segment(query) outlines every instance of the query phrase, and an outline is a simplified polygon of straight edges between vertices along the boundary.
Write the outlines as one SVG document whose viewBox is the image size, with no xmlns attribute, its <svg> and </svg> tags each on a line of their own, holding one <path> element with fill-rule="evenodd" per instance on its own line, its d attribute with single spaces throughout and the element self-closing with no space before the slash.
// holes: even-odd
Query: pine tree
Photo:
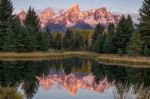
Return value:
<svg viewBox="0 0 150 99">
<path fill-rule="evenodd" d="M 63 38 L 61 33 L 56 33 L 54 40 L 55 42 L 55 48 L 60 50 L 61 48 L 62 50 L 63 44 Z"/>
<path fill-rule="evenodd" d="M 29 28 L 25 27 L 23 27 L 22 30 L 21 34 L 19 36 L 20 45 L 21 49 L 20 47 L 19 52 L 31 52 L 35 50 L 35 46 L 33 44 L 34 42 L 32 38 L 33 38 L 33 36 L 30 31 Z"/>
<path fill-rule="evenodd" d="M 104 31 L 104 27 L 100 24 L 97 24 L 94 32 L 92 36 L 92 44 L 95 44 L 96 40 L 98 39 L 99 35 L 102 35 Z"/>
<path fill-rule="evenodd" d="M 122 52 L 121 51 L 124 53 L 127 51 L 125 50 L 128 43 L 130 39 L 134 28 L 132 23 L 133 23 L 131 18 L 129 15 L 127 19 L 126 20 L 125 16 L 122 16 L 122 17 L 117 27 L 116 32 L 116 34 L 115 32 L 112 39 L 113 45 L 114 46 L 115 46 L 114 52 L 117 53 L 118 51 Z"/>
<path fill-rule="evenodd" d="M 115 29 L 114 24 L 112 22 L 110 25 L 109 23 L 108 30 L 108 31 L 106 39 L 104 43 L 103 50 L 105 53 L 113 53 L 114 48 L 112 40 L 112 36 L 114 35 Z"/>
<path fill-rule="evenodd" d="M 126 33 L 125 38 L 126 36 L 126 47 L 129 42 L 131 38 L 133 33 L 135 30 L 134 29 L 134 25 L 132 19 L 130 15 L 128 15 L 126 21 L 126 25 L 127 23 L 126 28 L 127 29 Z M 126 50 L 125 51 L 126 53 Z"/>
<path fill-rule="evenodd" d="M 106 37 L 105 33 L 104 35 L 99 35 L 95 43 L 92 47 L 92 50 L 96 52 L 103 53 L 104 51 L 103 50 L 104 42 L 106 38 Z"/>
<path fill-rule="evenodd" d="M 51 31 L 49 34 L 49 46 L 50 44 L 49 48 L 53 49 L 55 44 L 53 34 Z M 63 38 L 63 40 L 64 40 L 64 39 Z M 63 43 L 64 45 L 64 42 Z M 63 47 L 64 47 L 64 46 L 63 45 Z"/>
<path fill-rule="evenodd" d="M 142 48 L 142 43 L 140 39 L 140 35 L 139 32 L 134 32 L 132 35 L 132 36 L 128 44 L 127 49 L 127 54 L 128 54 L 133 56 L 141 54 Z"/>
<path fill-rule="evenodd" d="M 20 35 L 22 35 L 22 30 L 23 28 L 21 24 L 20 20 L 18 16 L 16 16 L 12 19 L 11 24 L 11 28 L 13 35 L 11 38 L 11 41 L 14 45 L 14 51 L 17 52 L 19 51 L 22 46 L 22 44 L 20 42 L 21 38 L 20 40 Z"/>
<path fill-rule="evenodd" d="M 45 47 L 47 46 L 44 44 L 46 44 L 45 40 L 47 39 L 43 37 L 47 37 L 44 35 L 47 33 L 42 32 L 44 33 L 40 32 L 39 33 L 38 32 L 36 36 L 38 36 L 36 38 L 37 42 L 37 46 L 36 46 L 38 51 L 45 51 L 47 49 Z"/>
<path fill-rule="evenodd" d="M 146 49 L 150 51 L 150 8 L 149 10 L 150 6 L 150 0 L 144 0 L 143 3 L 143 5 L 141 9 L 140 10 L 140 16 L 141 16 L 140 20 L 139 29 L 141 37 L 141 39 L 143 42 L 143 50 Z M 145 48 L 146 47 L 148 48 Z"/>
<path fill-rule="evenodd" d="M 143 56 L 150 56 L 150 51 L 146 45 L 144 48 L 143 54 L 145 55 Z"/>
<path fill-rule="evenodd" d="M 3 23 L 11 22 L 9 21 L 11 20 L 13 16 L 12 17 L 13 10 L 13 6 L 11 0 L 0 0 L 0 22 Z"/>
<path fill-rule="evenodd" d="M 40 28 L 39 30 L 40 25 L 39 27 L 39 21 L 38 16 L 35 11 L 34 8 L 29 7 L 26 17 L 26 18 L 24 22 L 25 26 L 30 27 L 33 29 L 33 32 L 39 32 Z"/>
<path fill-rule="evenodd" d="M 33 8 L 30 7 L 27 13 L 26 18 L 24 22 L 24 24 L 28 33 L 30 33 L 29 39 L 30 43 L 29 47 L 30 51 L 37 51 L 39 46 L 41 45 L 37 45 L 40 43 L 37 43 L 42 41 L 38 41 L 38 35 L 41 35 L 37 33 L 39 33 L 39 20 L 37 15 Z"/>
<path fill-rule="evenodd" d="M 128 15 L 126 20 L 127 22 L 128 35 L 130 38 L 131 36 L 134 31 L 134 25 L 132 19 L 133 18 L 129 15 Z"/>
<path fill-rule="evenodd" d="M 63 47 L 66 49 L 69 49 L 70 51 L 73 40 L 73 31 L 71 29 L 67 29 L 67 30 L 65 33 L 63 42 L 64 41 Z"/>
<path fill-rule="evenodd" d="M 30 51 L 38 51 L 38 45 L 39 47 L 38 42 L 40 41 L 37 40 L 37 36 L 39 32 L 34 32 L 34 29 L 31 27 L 26 27 L 26 30 L 28 31 L 26 31 L 29 36 L 28 35 L 30 43 L 29 46 Z"/>
<path fill-rule="evenodd" d="M 48 49 L 52 47 L 53 40 L 53 36 L 51 30 L 47 28 L 46 31 L 45 37 L 46 35 L 45 39 L 46 37 L 46 45 Z"/>
<path fill-rule="evenodd" d="M 11 0 L 0 0 L 0 51 L 7 51 L 9 50 L 10 52 L 11 46 L 14 46 L 12 45 L 11 45 L 9 40 L 10 40 L 13 33 L 12 32 L 10 27 L 10 23 L 13 16 L 12 17 L 13 9 L 13 8 Z"/>
<path fill-rule="evenodd" d="M 41 51 L 48 51 L 49 47 L 50 49 L 51 44 L 51 40 L 53 40 L 52 37 L 52 36 L 51 32 L 47 32 L 49 31 L 42 33 L 41 32 L 42 37 L 41 42 L 43 41 L 43 45 L 42 43 L 41 47 L 43 50 Z M 40 41 L 39 39 L 38 41 Z"/>
<path fill-rule="evenodd" d="M 119 49 L 123 51 L 126 46 L 125 39 L 124 40 L 125 36 L 124 35 L 126 32 L 125 26 L 126 28 L 125 19 L 126 21 L 125 16 L 122 16 L 122 18 L 119 23 L 117 27 L 116 38 L 116 40 L 115 45 L 117 49 L 116 50 L 117 53 Z"/>
<path fill-rule="evenodd" d="M 91 50 L 94 51 L 99 52 L 103 52 L 103 47 L 105 39 L 105 35 L 103 35 L 104 31 L 104 28 L 101 24 L 97 24 L 94 32 L 92 36 L 92 43 Z"/>
<path fill-rule="evenodd" d="M 77 51 L 82 49 L 84 45 L 84 41 L 82 36 L 81 35 L 81 34 L 74 32 L 76 33 L 72 33 L 75 34 L 73 36 L 72 45 L 69 46 L 71 46 L 71 50 L 73 50 Z"/>
<path fill-rule="evenodd" d="M 15 41 L 15 36 L 11 29 L 10 24 L 5 33 L 4 40 L 4 46 L 3 44 L 2 50 L 6 52 L 10 52 L 15 51 L 15 43 L 14 39 Z"/>
</svg>

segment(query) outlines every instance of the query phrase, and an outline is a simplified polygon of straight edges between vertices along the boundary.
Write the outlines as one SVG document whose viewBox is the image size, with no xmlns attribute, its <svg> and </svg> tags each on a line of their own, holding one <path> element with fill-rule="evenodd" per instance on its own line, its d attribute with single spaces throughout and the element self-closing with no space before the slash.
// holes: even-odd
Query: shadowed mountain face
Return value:
<svg viewBox="0 0 150 99">
<path fill-rule="evenodd" d="M 62 24 L 49 23 L 47 26 L 48 30 L 48 31 L 55 32 L 65 32 L 66 30 L 66 26 Z M 93 30 L 94 28 L 90 25 L 83 22 L 80 22 L 78 23 L 72 27 L 73 29 L 86 30 Z"/>
<path fill-rule="evenodd" d="M 121 17 L 122 16 L 118 15 L 112 13 L 105 8 L 106 7 L 96 9 L 92 9 L 85 11 L 81 11 L 80 7 L 79 6 L 75 4 L 76 5 L 72 5 L 69 9 L 65 10 L 57 11 L 60 13 L 56 13 L 52 8 L 48 8 L 43 10 L 38 13 L 41 25 L 41 27 L 44 27 L 49 25 L 50 24 L 58 24 L 62 25 L 62 24 L 66 27 L 72 27 L 76 28 L 87 29 L 85 28 L 91 29 L 91 27 L 95 27 L 96 24 L 100 23 L 107 26 L 110 22 L 111 23 L 117 24 Z M 25 14 L 27 14 L 23 11 L 21 11 L 18 15 L 22 22 L 25 18 Z M 59 25 L 58 28 L 59 29 L 60 29 Z"/>
<path fill-rule="evenodd" d="M 84 30 L 87 29 L 88 31 L 88 29 L 92 30 L 90 29 L 94 29 L 92 26 L 86 23 L 82 22 L 78 23 L 71 28 Z"/>
<path fill-rule="evenodd" d="M 47 27 L 48 27 L 48 31 L 55 32 L 65 32 L 66 30 L 65 26 L 62 24 L 49 23 Z"/>
</svg>

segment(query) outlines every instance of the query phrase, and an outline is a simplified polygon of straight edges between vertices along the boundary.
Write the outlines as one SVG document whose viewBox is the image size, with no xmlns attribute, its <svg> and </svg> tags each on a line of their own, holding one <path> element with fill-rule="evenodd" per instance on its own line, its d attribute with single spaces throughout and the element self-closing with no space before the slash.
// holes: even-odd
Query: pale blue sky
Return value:
<svg viewBox="0 0 150 99">
<path fill-rule="evenodd" d="M 51 7 L 55 9 L 60 9 L 65 8 L 65 9 L 70 7 L 73 4 L 78 4 L 82 10 L 94 8 L 106 7 L 112 12 L 130 13 L 138 13 L 139 8 L 142 6 L 142 1 L 144 0 L 12 0 L 14 5 L 15 11 L 15 12 L 20 10 L 22 9 L 27 10 L 29 6 L 31 6 L 35 8 L 37 10 L 43 9 L 46 8 Z"/>
</svg>

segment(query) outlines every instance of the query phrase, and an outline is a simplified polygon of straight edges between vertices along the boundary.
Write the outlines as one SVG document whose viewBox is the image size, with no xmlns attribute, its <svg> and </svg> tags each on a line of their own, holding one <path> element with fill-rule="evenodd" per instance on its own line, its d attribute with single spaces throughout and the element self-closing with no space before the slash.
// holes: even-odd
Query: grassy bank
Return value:
<svg viewBox="0 0 150 99">
<path fill-rule="evenodd" d="M 150 68 L 150 57 L 139 57 L 141 56 L 137 57 L 133 57 L 125 55 L 123 56 L 108 54 L 102 54 L 96 58 L 97 61 L 101 63 L 115 65 L 127 66 L 136 67 L 141 67 Z"/>
<path fill-rule="evenodd" d="M 72 57 L 78 57 L 93 58 L 97 57 L 97 53 L 87 52 L 34 52 L 32 53 L 0 53 L 0 60 L 7 60 L 5 61 L 10 60 L 47 60 L 56 59 L 60 59 Z"/>
<path fill-rule="evenodd" d="M 18 60 L 43 60 L 60 59 L 74 57 L 91 58 L 92 58 L 101 63 L 108 64 L 124 65 L 136 67 L 149 67 L 150 69 L 150 57 L 130 57 L 126 55 L 125 56 L 121 56 L 112 54 L 100 54 L 92 52 L 35 52 L 31 53 L 0 53 L 0 60 L 10 61 L 11 59 L 11 61 Z"/>
</svg>

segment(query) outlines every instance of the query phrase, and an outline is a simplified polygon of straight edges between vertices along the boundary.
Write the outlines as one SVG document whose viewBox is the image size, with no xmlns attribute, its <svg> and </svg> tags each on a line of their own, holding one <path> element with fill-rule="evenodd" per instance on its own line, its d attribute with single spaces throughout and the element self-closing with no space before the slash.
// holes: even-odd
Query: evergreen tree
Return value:
<svg viewBox="0 0 150 99">
<path fill-rule="evenodd" d="M 144 48 L 144 53 L 143 51 L 144 56 L 150 56 L 150 51 L 146 45 Z"/>
<path fill-rule="evenodd" d="M 104 43 L 106 38 L 106 35 L 104 33 L 103 35 L 99 35 L 98 38 L 95 43 L 92 47 L 92 50 L 97 52 L 101 53 L 105 52 L 103 50 Z"/>
<path fill-rule="evenodd" d="M 94 32 L 92 36 L 92 46 L 91 47 L 92 51 L 101 52 L 103 52 L 103 47 L 105 39 L 105 35 L 103 35 L 104 31 L 104 27 L 100 24 L 97 24 Z"/>
<path fill-rule="evenodd" d="M 53 40 L 53 36 L 51 31 L 52 30 L 48 29 L 48 27 L 47 27 L 45 36 L 48 36 L 45 38 L 47 38 L 46 42 L 48 43 L 46 44 L 48 48 L 48 49 L 52 47 Z"/>
<path fill-rule="evenodd" d="M 37 44 L 39 43 L 37 42 L 41 42 L 37 40 L 37 34 L 38 36 L 39 32 L 34 32 L 34 29 L 32 27 L 28 26 L 26 26 L 25 29 L 27 33 L 29 41 L 29 43 L 28 50 L 32 52 L 35 51 L 39 50 L 38 49 L 38 46 L 41 46 Z"/>
<path fill-rule="evenodd" d="M 82 34 L 77 33 L 73 33 L 74 35 L 73 34 L 73 38 L 72 42 L 73 40 L 72 45 L 69 46 L 71 46 L 71 50 L 76 50 L 74 51 L 81 50 L 82 49 L 84 45 L 84 41 L 82 36 L 80 35 Z"/>
<path fill-rule="evenodd" d="M 11 0 L 0 0 L 0 23 L 5 23 L 10 22 L 11 18 L 12 20 L 13 6 Z"/>
<path fill-rule="evenodd" d="M 52 39 L 52 35 L 51 32 L 44 32 L 46 33 L 42 33 L 43 37 L 42 39 L 44 43 L 43 44 L 43 49 L 44 47 L 43 51 L 47 51 L 51 46 L 51 42 L 53 41 L 50 41 L 54 39 Z"/>
<path fill-rule="evenodd" d="M 32 51 L 37 51 L 38 50 L 40 45 L 39 44 L 38 46 L 39 42 L 42 42 L 40 41 L 42 40 L 38 41 L 39 40 L 38 37 L 40 35 L 39 32 L 40 34 L 39 29 L 39 20 L 37 15 L 33 8 L 30 7 L 27 13 L 26 18 L 24 22 L 24 24 L 28 33 L 30 33 L 29 39 L 30 43 L 30 45 L 28 46 L 31 52 Z"/>
<path fill-rule="evenodd" d="M 127 53 L 130 55 L 134 55 L 132 56 L 139 55 L 141 53 L 142 49 L 142 43 L 140 39 L 140 35 L 139 32 L 134 32 L 132 35 L 132 36 L 128 44 L 127 49 Z"/>
<path fill-rule="evenodd" d="M 128 35 L 128 37 L 132 37 L 131 36 L 134 31 L 134 25 L 132 19 L 133 18 L 129 15 L 128 15 L 126 20 L 127 22 Z"/>
<path fill-rule="evenodd" d="M 125 19 L 126 21 L 125 16 L 122 16 L 122 18 L 119 23 L 117 27 L 116 38 L 116 40 L 115 45 L 117 49 L 116 50 L 117 53 L 119 49 L 123 51 L 126 46 L 125 39 L 124 40 L 125 36 L 124 35 L 126 32 L 125 26 L 126 28 Z"/>
<path fill-rule="evenodd" d="M 129 42 L 130 39 L 134 28 L 133 26 L 131 17 L 129 15 L 127 19 L 123 16 L 122 17 L 117 27 L 116 32 L 116 34 L 115 32 L 112 38 L 113 46 L 115 46 L 114 52 L 117 53 L 118 51 L 122 52 L 121 51 L 124 53 L 127 51 L 125 50 L 128 42 Z"/>
<path fill-rule="evenodd" d="M 26 17 L 25 21 L 24 22 L 25 26 L 30 27 L 32 28 L 33 32 L 39 32 L 39 26 L 40 28 L 39 23 L 39 21 L 38 16 L 35 11 L 34 8 L 29 7 Z"/>
<path fill-rule="evenodd" d="M 14 46 L 10 44 L 11 41 L 10 40 L 13 33 L 12 32 L 10 27 L 10 23 L 13 16 L 12 17 L 13 8 L 11 0 L 0 0 L 0 51 L 9 51 L 12 49 L 10 48 Z"/>
<path fill-rule="evenodd" d="M 52 37 L 52 35 L 48 28 L 48 27 L 44 30 L 46 31 L 40 32 L 38 32 L 36 36 L 37 44 L 37 50 L 40 51 L 47 51 L 51 46 L 51 40 L 53 40 Z"/>
<path fill-rule="evenodd" d="M 49 37 L 49 45 L 51 46 L 48 46 L 52 49 L 53 49 L 55 45 L 53 33 L 50 32 Z M 64 39 L 63 38 L 63 40 L 64 40 Z M 64 42 L 63 43 L 64 45 Z"/>
<path fill-rule="evenodd" d="M 33 45 L 34 41 L 33 40 L 33 36 L 30 31 L 29 28 L 25 27 L 23 27 L 22 32 L 20 36 L 20 42 L 22 46 L 22 48 L 21 52 L 31 52 L 35 50 L 35 46 Z"/>
<path fill-rule="evenodd" d="M 96 40 L 98 39 L 99 35 L 102 35 L 104 31 L 104 27 L 100 24 L 97 24 L 94 32 L 92 36 L 92 44 L 95 44 Z"/>
<path fill-rule="evenodd" d="M 61 33 L 56 33 L 54 40 L 55 42 L 55 48 L 60 50 L 61 48 L 62 50 L 63 42 L 63 38 Z"/>
<path fill-rule="evenodd" d="M 71 49 L 71 47 L 73 40 L 73 31 L 71 29 L 67 29 L 67 30 L 65 33 L 63 42 L 64 41 L 63 47 L 66 49 Z"/>
<path fill-rule="evenodd" d="M 38 32 L 36 36 L 38 37 L 36 37 L 37 43 L 37 50 L 40 51 L 46 51 L 46 49 L 47 49 L 45 44 L 48 43 L 44 41 L 48 38 L 43 38 L 47 36 L 45 36 L 46 33 L 39 32 L 39 34 Z"/>
<path fill-rule="evenodd" d="M 15 42 L 16 44 L 15 38 L 16 40 L 15 35 L 12 31 L 11 28 L 10 24 L 8 28 L 7 27 L 7 32 L 5 33 L 4 40 L 4 45 L 2 46 L 2 50 L 6 52 L 11 52 L 15 51 L 15 46 L 16 46 Z"/>
<path fill-rule="evenodd" d="M 103 50 L 105 53 L 113 53 L 114 51 L 113 52 L 114 48 L 112 40 L 112 36 L 114 35 L 115 29 L 114 24 L 112 22 L 110 25 L 109 23 L 108 30 L 108 31 L 106 39 L 104 43 Z"/>
<path fill-rule="evenodd" d="M 11 28 L 13 35 L 11 38 L 11 41 L 14 45 L 14 51 L 17 52 L 21 49 L 23 48 L 21 48 L 22 46 L 21 41 L 19 41 L 23 39 L 20 39 L 20 38 L 22 34 L 22 30 L 23 28 L 21 24 L 20 20 L 18 16 L 16 16 L 12 19 L 11 24 Z"/>
<path fill-rule="evenodd" d="M 141 37 L 141 39 L 143 42 L 143 50 L 146 49 L 150 51 L 150 8 L 149 10 L 150 6 L 150 0 L 144 0 L 142 8 L 140 10 L 140 16 L 141 16 L 140 20 L 139 29 Z"/>
</svg>

